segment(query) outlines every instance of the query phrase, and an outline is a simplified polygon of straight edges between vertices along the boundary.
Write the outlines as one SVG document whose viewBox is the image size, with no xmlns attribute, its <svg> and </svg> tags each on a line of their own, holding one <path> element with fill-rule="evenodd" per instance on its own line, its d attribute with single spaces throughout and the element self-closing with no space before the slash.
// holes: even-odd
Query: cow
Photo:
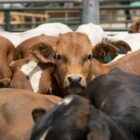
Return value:
<svg viewBox="0 0 140 140">
<path fill-rule="evenodd" d="M 37 58 L 36 58 L 31 54 L 30 49 L 32 47 L 39 47 L 41 50 L 42 46 L 45 46 L 51 44 L 53 47 L 55 43 L 56 45 L 57 37 L 55 37 L 44 35 L 40 35 L 26 40 L 24 41 L 16 48 L 17 60 L 12 63 L 11 65 L 13 73 L 12 81 L 11 82 L 10 86 L 11 88 L 15 88 L 26 89 L 34 91 L 35 93 L 50 94 L 55 94 L 59 96 L 59 87 L 53 75 L 55 68 L 54 64 L 50 63 L 49 64 L 49 59 L 47 60 L 45 64 L 38 62 Z M 47 51 L 43 52 L 46 53 L 45 55 L 47 56 Z"/>
<path fill-rule="evenodd" d="M 9 87 L 11 81 L 12 73 L 12 72 L 10 68 L 10 64 L 14 59 L 15 61 L 15 48 L 13 44 L 7 39 L 1 36 L 0 37 L 0 87 Z"/>
<path fill-rule="evenodd" d="M 34 121 L 32 118 L 32 110 L 36 108 L 44 108 L 45 110 L 51 107 L 61 100 L 62 99 L 56 96 L 50 95 L 33 94 L 35 93 L 33 92 L 28 90 L 18 89 L 17 89 L 4 88 L 0 89 L 0 139 L 3 140 L 29 140 L 31 132 L 32 129 L 34 125 Z"/>
<path fill-rule="evenodd" d="M 43 50 L 47 50 L 50 49 L 51 54 L 49 56 L 53 58 L 52 63 L 56 65 L 55 72 L 55 76 L 62 91 L 63 96 L 65 96 L 73 93 L 77 94 L 81 94 L 82 90 L 87 87 L 88 83 L 97 76 L 108 72 L 114 67 L 118 67 L 128 72 L 135 74 L 140 74 L 140 69 L 139 65 L 140 61 L 139 56 L 140 56 L 140 52 L 139 50 L 129 54 L 126 54 L 126 56 L 112 63 L 107 64 L 103 64 L 98 61 L 94 58 L 93 57 L 93 51 L 94 47 L 86 34 L 78 32 L 68 32 L 70 33 L 61 34 L 58 39 L 55 49 L 53 47 L 49 46 L 44 46 Z M 45 58 L 45 54 L 42 50 L 37 47 L 33 47 L 35 48 L 31 48 L 31 50 L 32 54 L 36 56 L 39 60 L 40 61 L 45 63 L 45 60 L 47 60 L 47 58 Z"/>
<path fill-rule="evenodd" d="M 137 19 L 137 20 L 130 24 L 130 26 L 128 28 L 128 32 L 131 33 L 140 33 L 140 19 Z"/>
<path fill-rule="evenodd" d="M 22 42 L 30 38 L 43 34 L 51 36 L 57 36 L 61 33 L 72 32 L 72 29 L 67 26 L 67 25 L 60 23 L 43 23 L 45 24 L 41 24 L 35 28 L 22 32 L 18 33 L 14 32 L 9 32 L 2 30 L 0 30 L 0 32 L 1 36 L 2 36 L 10 40 L 14 45 L 16 47 Z"/>
<path fill-rule="evenodd" d="M 48 50 L 50 51 L 50 57 L 53 58 L 52 63 L 55 64 L 56 68 L 55 69 L 55 76 L 62 91 L 63 96 L 65 96 L 74 92 L 74 93 L 79 94 L 87 85 L 90 81 L 92 77 L 91 65 L 92 53 L 92 49 L 93 47 L 87 35 L 83 33 L 77 32 L 67 32 L 69 33 L 61 34 L 58 38 L 58 40 L 55 46 L 56 47 L 47 46 L 47 45 L 40 49 L 37 46 L 32 48 L 31 49 L 32 54 L 40 60 L 40 61 L 45 63 L 46 59 L 45 53 L 43 53 L 43 51 Z"/>
<path fill-rule="evenodd" d="M 46 111 L 43 109 L 36 109 L 32 111 L 32 114 L 33 118 L 37 118 L 33 116 L 38 116 L 38 119 L 34 119 L 36 123 L 33 129 L 30 140 L 84 140 L 119 140 L 132 140 L 139 140 L 139 138 L 135 138 L 135 134 L 133 134 L 133 128 L 129 130 L 129 129 L 125 128 L 125 123 L 129 125 L 131 128 L 131 123 L 135 122 L 132 124 L 138 126 L 140 123 L 135 121 L 140 118 L 135 118 L 131 119 L 132 115 L 134 118 L 136 115 L 140 116 L 140 110 L 137 110 L 136 114 L 130 114 L 131 116 L 127 116 L 127 117 L 124 115 L 129 115 L 129 112 L 126 112 L 116 117 L 111 117 L 106 114 L 93 106 L 88 99 L 85 98 L 77 95 L 70 95 L 65 98 L 57 104 L 51 108 Z M 44 115 L 42 114 L 40 112 L 44 112 Z M 137 129 L 137 132 L 139 132 L 139 129 Z"/>
<path fill-rule="evenodd" d="M 122 123 L 125 127 L 123 128 L 128 130 L 128 132 L 133 132 L 135 140 L 136 139 L 140 139 L 140 134 L 139 130 L 140 126 L 140 118 L 139 120 L 140 114 L 140 85 L 139 87 L 140 81 L 140 76 L 131 74 L 123 71 L 118 68 L 114 68 L 113 70 L 106 74 L 96 77 L 88 86 L 83 93 L 83 95 L 89 99 L 94 106 L 110 116 L 113 116 L 115 120 L 115 118 L 119 117 L 119 123 Z M 122 119 L 120 115 L 124 117 Z"/>
<path fill-rule="evenodd" d="M 89 24 L 83 24 L 78 27 L 75 32 L 79 32 L 87 34 L 92 44 L 95 45 L 103 40 L 105 35 L 104 31 L 101 26 L 91 23 L 87 23 Z"/>
<path fill-rule="evenodd" d="M 121 41 L 113 41 L 105 40 L 103 41 L 99 42 L 101 43 L 96 44 L 93 50 L 93 57 L 97 59 L 99 62 L 104 63 L 108 63 L 115 59 L 116 57 L 121 55 L 122 56 L 123 56 L 129 52 L 131 51 L 131 47 L 126 43 L 125 42 L 120 40 Z"/>
</svg>

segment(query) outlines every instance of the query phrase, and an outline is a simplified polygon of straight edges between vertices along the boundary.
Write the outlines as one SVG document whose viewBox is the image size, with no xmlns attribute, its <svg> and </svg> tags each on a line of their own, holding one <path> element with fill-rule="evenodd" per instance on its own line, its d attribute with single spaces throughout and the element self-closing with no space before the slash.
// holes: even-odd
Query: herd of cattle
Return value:
<svg viewBox="0 0 140 140">
<path fill-rule="evenodd" d="M 138 20 L 129 27 L 128 33 L 122 33 L 112 36 L 107 35 L 100 26 L 91 23 L 81 25 L 74 31 L 67 26 L 61 23 L 47 23 L 25 32 L 17 33 L 7 32 L 0 29 L 0 140 L 140 140 L 140 55 L 140 20 Z"/>
</svg>

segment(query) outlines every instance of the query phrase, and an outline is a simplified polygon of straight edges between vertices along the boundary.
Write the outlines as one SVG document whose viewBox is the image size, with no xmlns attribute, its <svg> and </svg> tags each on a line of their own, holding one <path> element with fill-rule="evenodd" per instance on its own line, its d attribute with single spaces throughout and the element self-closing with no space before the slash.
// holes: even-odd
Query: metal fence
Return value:
<svg viewBox="0 0 140 140">
<path fill-rule="evenodd" d="M 3 15 L 3 22 L 0 21 L 0 23 L 1 27 L 8 31 L 21 31 L 25 30 L 30 29 L 40 24 L 47 22 L 60 22 L 64 23 L 68 25 L 74 29 L 77 28 L 78 25 L 82 24 L 82 12 L 83 14 L 82 0 L 61 0 L 61 2 L 69 2 L 76 3 L 77 6 L 75 6 L 71 8 L 60 7 L 56 8 L 44 8 L 40 7 L 32 8 L 0 8 L 0 13 L 4 14 Z M 107 2 L 108 1 L 100 2 L 100 25 L 107 31 L 123 31 L 127 30 L 128 25 L 134 20 L 135 20 L 140 17 L 140 5 L 117 5 L 118 1 L 117 0 L 114 4 L 114 0 L 112 0 L 112 4 Z M 0 3 L 5 3 L 10 2 L 14 3 L 15 2 L 50 2 L 49 0 L 42 0 L 38 1 L 34 0 L 17 0 L 13 1 L 9 0 L 3 0 L 5 1 L 0 1 Z M 126 14 L 125 13 L 126 10 L 129 10 L 132 19 L 128 19 Z M 14 15 L 18 14 L 18 21 L 15 21 L 16 16 Z M 57 2 L 59 1 L 57 0 L 51 0 L 51 2 Z M 127 0 L 130 1 L 132 0 Z"/>
</svg>

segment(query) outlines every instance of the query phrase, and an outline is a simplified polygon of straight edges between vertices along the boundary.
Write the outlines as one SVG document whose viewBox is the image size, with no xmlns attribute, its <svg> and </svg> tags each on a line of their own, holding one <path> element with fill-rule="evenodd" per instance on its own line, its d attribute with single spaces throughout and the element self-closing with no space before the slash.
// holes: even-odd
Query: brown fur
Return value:
<svg viewBox="0 0 140 140">
<path fill-rule="evenodd" d="M 123 41 L 112 41 L 106 40 L 108 41 L 103 41 L 99 43 L 94 47 L 93 52 L 93 57 L 97 59 L 99 62 L 103 63 L 107 63 L 109 62 L 105 62 L 104 57 L 109 56 L 111 57 L 111 60 L 110 61 L 114 59 L 118 54 L 125 54 L 129 51 L 131 51 L 131 49 L 129 45 Z"/>
<path fill-rule="evenodd" d="M 0 139 L 3 140 L 29 140 L 30 135 L 33 125 L 34 127 L 34 122 L 32 118 L 32 110 L 36 108 L 44 108 L 45 110 L 50 107 L 57 103 L 60 99 L 59 97 L 49 95 L 49 96 L 42 95 L 40 94 L 36 94 L 32 92 L 27 90 L 15 89 L 0 89 L 0 133 Z"/>
<path fill-rule="evenodd" d="M 64 91 L 64 96 L 68 95 L 66 94 L 76 93 L 80 91 L 82 86 L 82 88 L 85 88 L 91 79 L 91 65 L 92 51 L 93 45 L 92 47 L 90 40 L 89 42 L 88 36 L 82 33 L 74 32 L 70 32 L 68 33 L 62 34 L 60 35 L 56 44 L 55 48 L 55 50 L 53 46 L 44 46 L 43 50 L 51 50 L 50 53 L 51 57 L 55 58 L 54 59 L 53 63 L 56 65 L 56 72 L 55 72 L 58 83 L 59 81 L 59 85 Z M 42 62 L 46 63 L 47 59 L 44 53 L 37 47 L 36 48 L 34 47 L 33 49 L 31 48 L 33 54 Z M 69 82 L 71 81 L 68 79 L 72 77 L 78 77 L 82 78 L 78 81 L 79 83 L 75 86 L 70 86 L 73 85 Z M 48 49 L 51 47 L 53 49 Z"/>
<path fill-rule="evenodd" d="M 124 57 L 123 57 L 120 59 L 114 62 L 107 64 L 101 64 L 101 63 L 94 59 L 92 61 L 92 67 L 93 77 L 92 76 L 93 80 L 96 76 L 107 73 L 113 68 L 118 67 L 122 70 L 129 73 L 133 74 L 140 75 L 140 58 L 139 60 L 140 54 L 140 50 L 137 51 L 129 54 L 128 54 Z"/>
<path fill-rule="evenodd" d="M 135 21 L 129 26 L 128 31 L 128 32 L 133 33 L 140 33 L 140 19 L 138 19 Z"/>
<path fill-rule="evenodd" d="M 14 88 L 18 88 L 23 89 L 33 90 L 30 83 L 29 78 L 20 71 L 21 67 L 29 62 L 33 60 L 37 61 L 37 60 L 32 54 L 30 48 L 38 47 L 41 49 L 42 49 L 42 45 L 46 45 L 50 44 L 54 46 L 55 46 L 57 38 L 55 37 L 48 36 L 44 35 L 40 35 L 26 40 L 19 45 L 16 49 L 17 57 L 18 60 L 14 62 L 13 63 L 12 65 L 13 75 L 10 87 Z M 39 85 L 39 90 L 36 92 L 39 92 L 43 94 L 58 94 L 59 92 L 59 88 L 56 90 L 57 84 L 55 80 L 54 82 L 54 77 L 52 76 L 54 71 L 54 65 L 48 63 L 46 64 L 42 64 L 38 63 L 38 65 L 41 69 L 42 70 L 42 74 Z M 55 92 L 57 93 L 52 93 Z"/>
<path fill-rule="evenodd" d="M 10 64 L 14 59 L 15 61 L 15 49 L 12 43 L 7 39 L 1 36 L 0 37 L 0 87 L 9 87 L 10 81 L 11 81 L 12 73 L 10 68 Z"/>
</svg>

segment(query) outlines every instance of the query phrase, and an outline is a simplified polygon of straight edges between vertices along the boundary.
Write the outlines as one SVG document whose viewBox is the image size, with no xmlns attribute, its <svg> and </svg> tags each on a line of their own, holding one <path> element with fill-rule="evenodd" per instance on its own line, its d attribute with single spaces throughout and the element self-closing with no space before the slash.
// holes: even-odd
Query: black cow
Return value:
<svg viewBox="0 0 140 140">
<path fill-rule="evenodd" d="M 125 125 L 124 125 L 127 130 L 127 131 L 131 131 L 134 135 L 135 139 L 140 139 L 140 76 L 130 74 L 123 71 L 118 68 L 115 68 L 107 74 L 96 77 L 88 86 L 86 90 L 83 93 L 91 102 L 95 107 L 101 110 L 111 117 L 116 117 L 121 116 L 121 122 L 124 122 Z"/>
<path fill-rule="evenodd" d="M 126 119 L 126 122 L 122 122 L 123 118 L 121 117 L 129 115 L 129 112 L 124 112 L 118 116 L 117 116 L 113 118 L 109 117 L 104 113 L 98 109 L 91 105 L 89 100 L 83 97 L 76 95 L 72 95 L 70 96 L 69 96 L 63 100 L 57 105 L 49 110 L 47 112 L 42 118 L 42 119 L 38 120 L 33 130 L 30 140 L 119 140 L 138 140 L 133 137 L 133 134 L 128 132 L 124 125 L 131 121 L 131 118 Z M 40 116 L 44 110 L 40 109 L 33 111 L 33 119 L 38 118 L 35 116 Z M 137 120 L 134 118 L 133 123 Z M 140 114 L 139 111 L 135 113 Z"/>
</svg>

